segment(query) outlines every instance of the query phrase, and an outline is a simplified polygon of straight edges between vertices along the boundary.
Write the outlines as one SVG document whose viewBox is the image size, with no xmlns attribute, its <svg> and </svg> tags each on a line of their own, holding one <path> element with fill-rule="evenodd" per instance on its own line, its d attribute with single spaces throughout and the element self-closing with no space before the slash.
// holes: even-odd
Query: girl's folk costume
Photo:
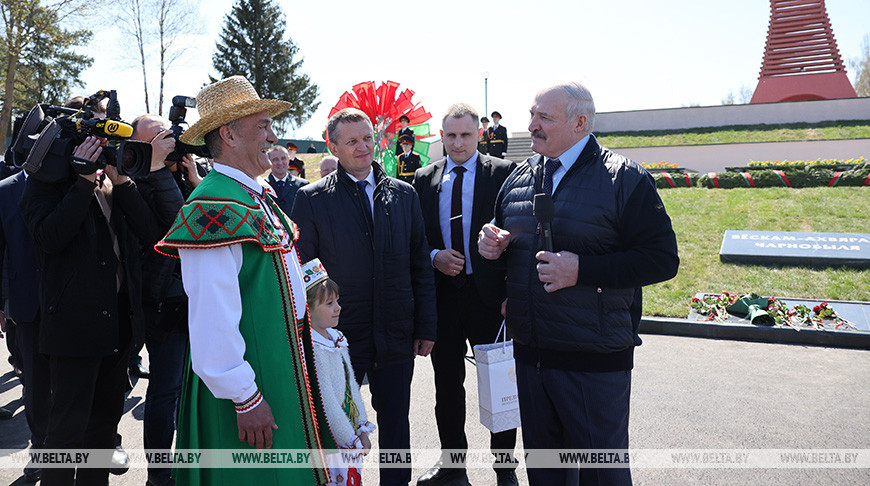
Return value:
<svg viewBox="0 0 870 486">
<path fill-rule="evenodd" d="M 314 330 L 311 332 L 317 376 L 326 419 L 332 437 L 338 449 L 362 449 L 359 433 L 370 433 L 375 429 L 375 425 L 368 421 L 359 386 L 355 378 L 348 350 L 348 344 L 344 335 L 335 328 L 326 329 L 329 339 Z M 331 479 L 330 485 L 361 485 L 360 471 L 356 468 L 333 466 L 341 456 L 337 455 L 327 457 Z M 319 259 L 315 259 L 303 265 L 303 276 L 307 289 L 314 287 L 329 277 Z"/>
<path fill-rule="evenodd" d="M 304 284 L 295 245 L 296 227 L 255 181 L 237 169 L 216 163 L 215 170 L 205 177 L 182 208 L 168 234 L 155 247 L 163 253 L 181 257 L 185 288 L 190 298 L 190 324 L 191 358 L 184 377 L 176 445 L 177 449 L 242 449 L 250 446 L 240 441 L 236 414 L 257 405 L 261 397 L 269 403 L 278 429 L 273 431 L 273 449 L 335 449 L 331 435 L 318 429 L 324 417 L 316 382 L 310 329 L 307 321 Z M 320 485 L 329 481 L 321 457 L 311 457 L 312 468 L 284 467 L 241 469 L 178 468 L 175 472 L 178 484 Z"/>
</svg>

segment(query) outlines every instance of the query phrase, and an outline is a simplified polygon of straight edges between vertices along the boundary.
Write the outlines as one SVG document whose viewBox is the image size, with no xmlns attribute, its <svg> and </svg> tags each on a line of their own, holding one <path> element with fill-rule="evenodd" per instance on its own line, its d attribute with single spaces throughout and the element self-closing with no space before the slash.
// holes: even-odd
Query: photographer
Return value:
<svg viewBox="0 0 870 486">
<path fill-rule="evenodd" d="M 143 306 L 145 317 L 145 340 L 150 362 L 150 376 L 145 399 L 144 426 L 144 449 L 171 449 L 175 431 L 184 360 L 188 344 L 187 321 L 187 298 L 182 287 L 180 261 L 158 253 L 151 247 L 143 248 Z M 151 173 L 136 180 L 138 190 L 156 217 L 160 234 L 166 233 L 187 196 L 202 179 L 191 154 L 185 154 L 179 163 L 167 159 L 177 146 L 168 121 L 157 115 L 145 114 L 134 119 L 132 140 L 149 142 L 152 148 Z M 147 485 L 152 486 L 171 484 L 169 468 L 149 468 Z"/>
<path fill-rule="evenodd" d="M 124 403 L 124 394 L 128 384 L 127 367 L 131 340 L 140 340 L 143 333 L 142 317 L 140 245 L 151 246 L 160 236 L 155 218 L 130 178 L 119 174 L 115 167 L 108 166 L 101 172 L 97 170 L 106 140 L 89 135 L 65 160 L 75 171 L 58 182 L 47 182 L 36 176 L 28 178 L 21 202 L 22 215 L 33 236 L 42 273 L 40 292 L 41 317 L 40 328 L 40 351 L 48 356 L 52 394 L 45 445 L 46 449 L 102 449 L 106 455 L 96 458 L 108 465 Z M 48 468 L 43 471 L 42 484 L 106 484 L 109 470 L 93 468 L 68 469 Z"/>
</svg>

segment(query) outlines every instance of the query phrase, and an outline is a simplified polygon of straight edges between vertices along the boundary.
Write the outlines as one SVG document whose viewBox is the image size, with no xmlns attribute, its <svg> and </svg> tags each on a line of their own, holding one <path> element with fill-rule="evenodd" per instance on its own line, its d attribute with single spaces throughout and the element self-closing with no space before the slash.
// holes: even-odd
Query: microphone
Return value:
<svg viewBox="0 0 870 486">
<path fill-rule="evenodd" d="M 538 223 L 538 230 L 541 235 L 542 245 L 543 250 L 549 252 L 553 252 L 552 222 L 554 217 L 554 206 L 552 197 L 548 194 L 544 193 L 534 194 L 533 207 L 533 213 L 535 218 Z"/>
<path fill-rule="evenodd" d="M 90 119 L 88 120 L 80 119 L 75 122 L 77 128 L 99 137 L 114 139 L 122 139 L 131 138 L 134 128 L 130 125 L 121 121 L 108 119 Z"/>
</svg>

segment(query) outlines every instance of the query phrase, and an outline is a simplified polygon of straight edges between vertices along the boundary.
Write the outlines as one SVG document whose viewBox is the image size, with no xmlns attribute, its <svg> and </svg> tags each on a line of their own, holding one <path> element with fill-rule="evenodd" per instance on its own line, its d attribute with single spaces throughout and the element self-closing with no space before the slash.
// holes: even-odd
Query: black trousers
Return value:
<svg viewBox="0 0 870 486">
<path fill-rule="evenodd" d="M 523 425 L 523 439 L 525 451 L 539 449 L 614 449 L 627 450 L 629 446 L 628 436 L 631 371 L 599 372 L 584 372 L 539 368 L 533 364 L 517 361 L 517 376 L 521 418 Z M 584 466 L 576 469 L 565 468 L 553 469 L 531 467 L 527 469 L 530 486 L 573 485 L 593 486 L 598 485 L 618 486 L 632 484 L 630 468 L 592 468 Z"/>
<path fill-rule="evenodd" d="M 125 294 L 119 301 L 119 325 L 121 329 L 118 351 L 109 356 L 81 357 L 54 355 L 50 356 L 51 399 L 47 434 L 45 444 L 45 449 L 102 449 L 105 454 L 91 460 L 103 461 L 108 467 L 116 442 L 117 427 L 123 413 L 124 396 L 129 384 L 127 372 L 131 342 L 128 299 Z M 84 486 L 102 486 L 108 483 L 109 467 L 72 469 L 44 468 L 41 482 L 43 486 L 67 485 Z"/>
<path fill-rule="evenodd" d="M 464 358 L 468 350 L 467 342 L 473 345 L 494 343 L 503 319 L 500 308 L 484 304 L 479 297 L 473 273 L 465 279 L 461 286 L 457 286 L 452 278 L 443 278 L 436 289 L 438 320 L 438 336 L 431 355 L 433 364 L 436 395 L 435 414 L 442 450 L 452 449 L 467 450 L 468 444 L 465 432 L 466 398 L 464 383 L 466 374 Z M 490 444 L 493 452 L 500 451 L 512 455 L 516 442 L 516 428 L 491 435 Z M 503 462 L 505 453 L 497 456 L 497 462 Z"/>
<path fill-rule="evenodd" d="M 49 413 L 50 395 L 50 367 L 48 358 L 39 352 L 39 321 L 16 323 L 17 332 L 16 339 L 21 358 L 20 365 L 23 371 L 22 382 L 24 388 L 23 392 L 24 410 L 28 425 L 31 432 L 31 448 L 36 449 L 42 449 L 45 441 Z"/>
<path fill-rule="evenodd" d="M 378 446 L 381 451 L 390 450 L 403 454 L 410 449 L 410 426 L 409 417 L 411 385 L 414 363 L 410 362 L 384 367 L 363 369 L 359 368 L 354 369 L 357 381 L 361 384 L 363 379 L 367 374 L 372 398 L 372 405 L 377 413 L 377 422 Z M 381 467 L 379 471 L 380 486 L 408 485 L 411 478 L 411 463 L 406 467 Z M 392 463 L 396 463 L 395 456 L 386 455 Z"/>
</svg>

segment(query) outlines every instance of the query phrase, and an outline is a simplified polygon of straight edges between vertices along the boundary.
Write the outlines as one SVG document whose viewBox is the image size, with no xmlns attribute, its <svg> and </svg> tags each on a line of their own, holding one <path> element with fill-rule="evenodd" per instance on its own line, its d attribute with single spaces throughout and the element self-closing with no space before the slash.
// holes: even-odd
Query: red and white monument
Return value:
<svg viewBox="0 0 870 486">
<path fill-rule="evenodd" d="M 764 56 L 758 83 L 750 103 L 848 98 L 856 98 L 857 94 L 847 77 L 844 64 L 839 52 L 823 0 L 771 0 L 771 15 Z"/>
</svg>

